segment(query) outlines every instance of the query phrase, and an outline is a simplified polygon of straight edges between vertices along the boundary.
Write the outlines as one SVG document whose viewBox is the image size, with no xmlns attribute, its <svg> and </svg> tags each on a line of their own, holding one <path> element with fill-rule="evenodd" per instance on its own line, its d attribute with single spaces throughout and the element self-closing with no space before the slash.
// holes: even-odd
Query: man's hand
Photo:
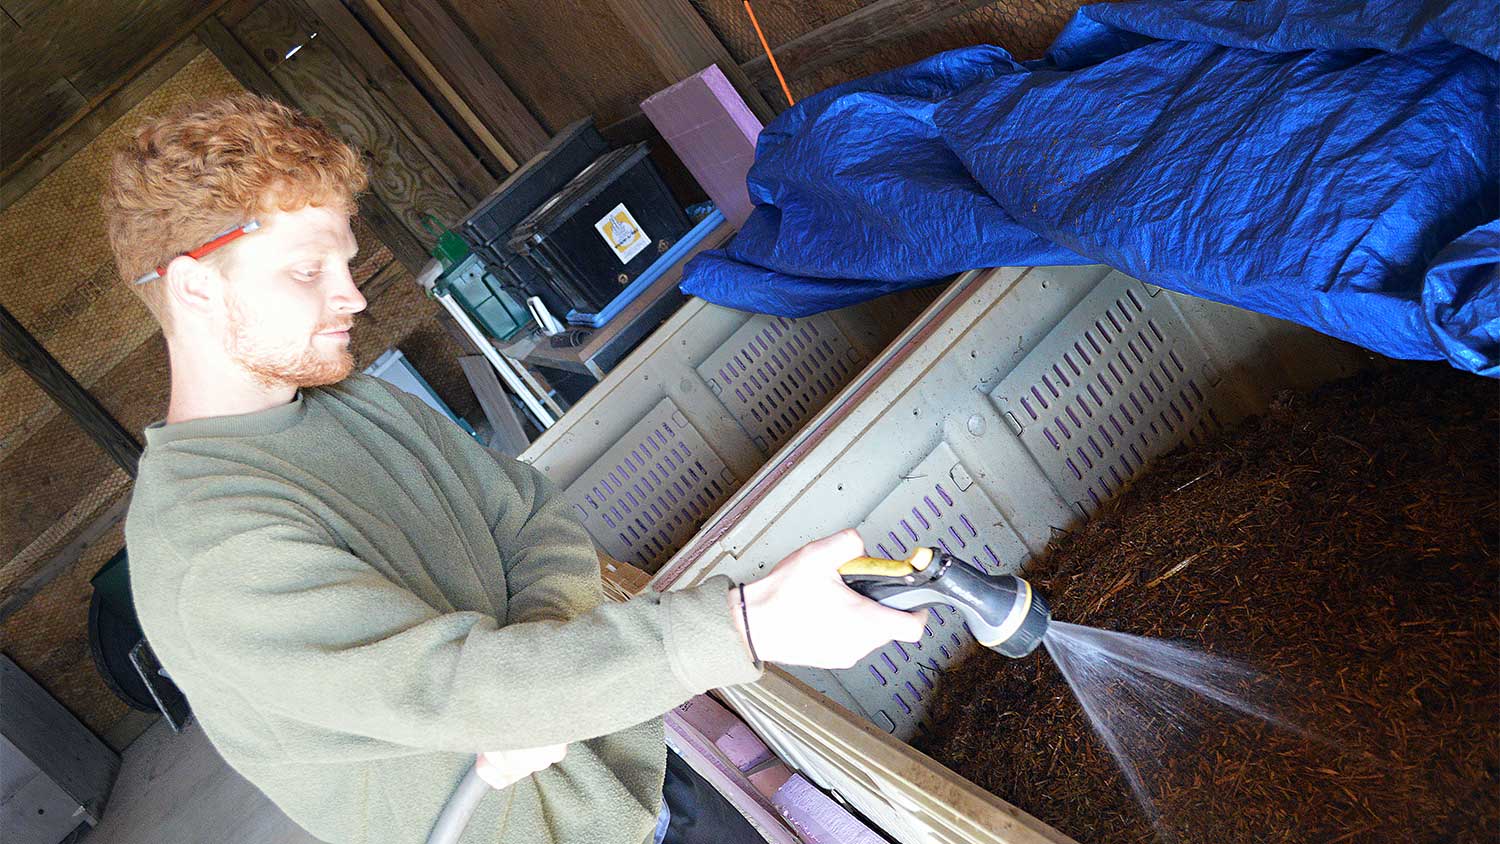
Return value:
<svg viewBox="0 0 1500 844">
<path fill-rule="evenodd" d="M 503 789 L 534 773 L 538 772 L 563 759 L 566 753 L 566 745 L 554 745 L 536 748 L 505 751 L 493 751 L 481 753 L 476 764 L 476 771 L 480 778 L 494 789 Z"/>
<path fill-rule="evenodd" d="M 921 638 L 929 615 L 927 609 L 910 612 L 887 608 L 845 586 L 837 568 L 865 552 L 863 542 L 855 530 L 846 530 L 803 546 L 776 565 L 764 578 L 744 586 L 750 640 L 761 660 L 822 668 L 847 668 L 890 640 L 914 642 Z M 743 627 L 736 589 L 730 591 L 729 599 L 737 625 Z"/>
</svg>

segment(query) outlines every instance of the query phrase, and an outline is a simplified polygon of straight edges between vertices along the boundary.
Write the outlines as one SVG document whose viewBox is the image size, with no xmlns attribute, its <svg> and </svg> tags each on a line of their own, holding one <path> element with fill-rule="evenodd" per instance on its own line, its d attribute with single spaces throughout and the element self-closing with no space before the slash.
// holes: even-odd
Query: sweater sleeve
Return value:
<svg viewBox="0 0 1500 844">
<path fill-rule="evenodd" d="M 572 512 L 572 508 L 548 479 L 532 466 L 493 454 L 494 465 L 486 474 L 489 485 L 501 488 L 493 497 L 503 500 L 491 529 L 505 570 L 508 595 L 507 621 L 513 623 L 549 618 L 569 619 L 598 606 L 604 601 L 598 556 L 592 539 Z"/>
<path fill-rule="evenodd" d="M 520 748 L 579 741 L 611 733 L 655 717 L 708 688 L 751 682 L 760 675 L 734 625 L 726 597 L 730 582 L 720 577 L 691 589 L 596 606 L 569 620 L 541 619 L 499 626 L 494 618 L 475 612 L 439 612 L 334 543 L 289 501 L 257 501 L 259 525 L 232 533 L 195 553 L 179 553 L 187 567 L 179 608 L 181 626 L 201 667 L 283 717 L 334 730 L 424 749 L 466 752 Z"/>
<path fill-rule="evenodd" d="M 505 570 L 508 602 L 504 624 L 547 619 L 566 620 L 598 607 L 604 600 L 598 558 L 591 538 L 554 484 L 534 467 L 485 448 L 432 408 L 383 382 L 375 382 L 404 407 L 438 444 L 451 464 L 462 464 L 463 475 L 477 481 L 476 495 L 489 511 L 491 532 Z"/>
</svg>

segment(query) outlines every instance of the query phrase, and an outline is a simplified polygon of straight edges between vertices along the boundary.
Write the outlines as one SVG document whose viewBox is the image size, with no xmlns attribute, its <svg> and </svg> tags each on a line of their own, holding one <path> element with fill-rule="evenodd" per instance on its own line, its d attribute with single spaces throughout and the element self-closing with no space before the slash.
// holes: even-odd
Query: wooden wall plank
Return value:
<svg viewBox="0 0 1500 844">
<path fill-rule="evenodd" d="M 671 82 L 655 66 L 643 47 L 626 31 L 617 14 L 607 4 L 574 2 L 544 3 L 533 0 L 445 0 L 458 22 L 470 31 L 481 54 L 492 57 L 518 97 L 551 133 L 580 118 L 591 116 L 602 126 L 628 116 L 637 110 L 639 102 Z"/>
<path fill-rule="evenodd" d="M 680 81 L 716 63 L 762 122 L 769 122 L 775 115 L 773 108 L 749 80 L 725 47 L 688 0 L 608 0 L 625 27 L 645 49 L 661 73 L 671 82 Z"/>
<path fill-rule="evenodd" d="M 261 65 L 251 53 L 227 27 L 224 23 L 216 18 L 210 18 L 197 28 L 196 35 L 214 54 L 219 60 L 248 90 L 284 101 L 289 101 L 292 97 Z"/>
<path fill-rule="evenodd" d="M 550 136 L 479 50 L 468 32 L 435 0 L 364 0 L 362 5 L 399 39 L 407 38 L 420 54 L 419 61 L 429 61 L 440 77 L 436 82 L 448 85 L 489 131 L 495 134 L 511 158 L 523 163 L 543 147 Z"/>
<path fill-rule="evenodd" d="M 217 18 L 205 21 L 197 32 L 198 37 L 248 90 L 295 105 L 302 105 L 282 84 L 263 68 L 247 46 Z M 427 260 L 426 249 L 406 221 L 391 208 L 377 192 L 367 192 L 358 199 L 360 216 L 403 264 L 415 273 Z M 310 113 L 323 117 L 315 111 Z"/>
<path fill-rule="evenodd" d="M 795 95 L 802 98 L 835 84 L 900 66 L 943 51 L 978 44 L 997 44 L 1022 60 L 1039 57 L 1083 0 L 873 0 L 754 0 L 755 14 Z M 762 92 L 775 103 L 780 88 L 745 13 L 742 0 L 690 0 L 733 56 L 737 57 Z"/>
<path fill-rule="evenodd" d="M 870 0 L 753 0 L 756 17 L 767 41 L 774 47 L 859 10 Z M 763 54 L 763 47 L 747 14 L 742 0 L 692 0 L 693 4 L 732 54 L 742 63 Z"/>
<path fill-rule="evenodd" d="M 491 173 L 501 177 L 515 169 L 516 159 L 495 133 L 491 131 L 425 56 L 388 15 L 382 16 L 372 11 L 372 5 L 361 0 L 340 0 L 423 96 L 480 159 Z"/>
<path fill-rule="evenodd" d="M 0 305 L 0 349 L 34 380 L 56 402 L 60 405 L 117 464 L 133 477 L 136 473 L 142 448 L 138 442 L 60 365 L 4 307 Z"/>
<path fill-rule="evenodd" d="M 489 446 L 493 450 L 514 458 L 523 452 L 530 444 L 530 440 L 526 437 L 520 417 L 507 392 L 501 384 L 493 365 L 484 355 L 466 355 L 459 358 L 459 362 L 493 431 Z"/>
<path fill-rule="evenodd" d="M 458 197 L 470 205 L 488 194 L 498 182 L 426 100 L 353 14 L 338 0 L 296 0 L 296 5 L 319 35 L 335 47 L 345 65 L 359 80 L 388 116 L 408 134 L 408 139 L 420 149 Z"/>
<path fill-rule="evenodd" d="M 3 124 L 0 128 L 0 166 L 18 160 L 54 127 L 61 124 L 86 105 L 86 100 L 58 70 L 45 61 L 34 61 L 30 57 L 42 55 L 46 48 L 46 41 L 37 34 L 25 31 L 9 16 L 0 14 L 0 74 L 0 105 L 5 112 Z"/>
<path fill-rule="evenodd" d="M 879 0 L 873 3 L 781 45 L 771 42 L 782 72 L 789 80 L 802 78 L 888 42 L 935 28 L 951 18 L 981 6 L 990 4 L 994 0 Z M 743 71 L 756 85 L 768 88 L 778 85 L 769 61 L 762 53 L 742 64 Z"/>
<path fill-rule="evenodd" d="M 446 224 L 455 224 L 466 213 L 468 205 L 443 183 L 434 166 L 408 139 L 406 131 L 379 106 L 329 46 L 307 38 L 312 29 L 290 0 L 268 0 L 238 26 L 233 33 L 269 76 L 274 76 L 293 104 L 320 119 L 334 132 L 363 153 L 369 162 L 371 191 L 381 198 L 421 243 L 428 244 L 434 239 L 423 230 L 423 214 L 431 213 Z M 288 60 L 282 56 L 295 44 L 305 45 Z"/>
</svg>

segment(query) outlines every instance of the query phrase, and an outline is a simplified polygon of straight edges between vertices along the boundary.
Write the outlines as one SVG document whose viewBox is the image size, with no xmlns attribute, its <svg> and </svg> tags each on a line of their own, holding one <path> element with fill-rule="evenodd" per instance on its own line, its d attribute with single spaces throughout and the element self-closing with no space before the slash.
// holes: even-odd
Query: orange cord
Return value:
<svg viewBox="0 0 1500 844">
<path fill-rule="evenodd" d="M 757 21 L 749 0 L 744 0 L 744 6 L 757 35 L 769 60 L 771 66 L 780 84 L 789 105 L 795 105 L 795 101 L 790 92 L 789 88 L 763 33 Z"/>
</svg>

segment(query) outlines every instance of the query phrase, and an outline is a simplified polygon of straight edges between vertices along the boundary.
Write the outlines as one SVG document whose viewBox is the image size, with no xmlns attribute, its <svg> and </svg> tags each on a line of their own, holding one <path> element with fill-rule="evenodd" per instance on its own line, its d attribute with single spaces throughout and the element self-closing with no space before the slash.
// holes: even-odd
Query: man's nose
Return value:
<svg viewBox="0 0 1500 844">
<path fill-rule="evenodd" d="M 330 297 L 330 309 L 339 313 L 353 314 L 364 310 L 367 305 L 367 301 L 357 287 L 346 264 L 339 273 L 339 278 L 333 286 Z"/>
</svg>

